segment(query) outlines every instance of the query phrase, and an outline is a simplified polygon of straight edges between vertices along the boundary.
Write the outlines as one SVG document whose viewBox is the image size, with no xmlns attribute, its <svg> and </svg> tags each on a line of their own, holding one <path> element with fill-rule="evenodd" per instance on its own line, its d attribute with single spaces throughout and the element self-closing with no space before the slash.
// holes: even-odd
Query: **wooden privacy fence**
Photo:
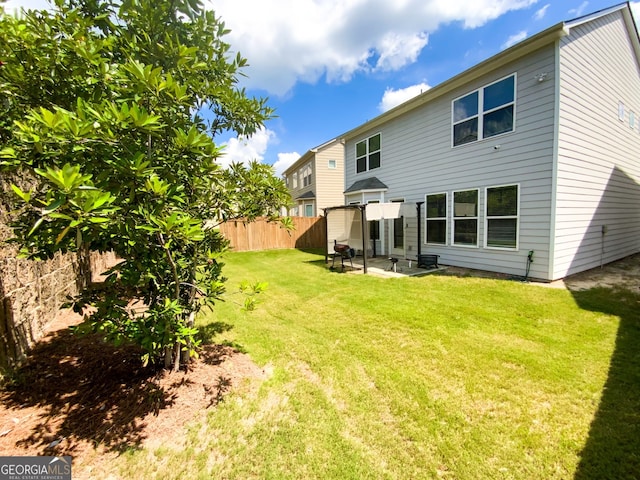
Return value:
<svg viewBox="0 0 640 480">
<path fill-rule="evenodd" d="M 241 220 L 228 221 L 220 226 L 221 233 L 229 240 L 233 251 L 251 251 L 294 248 L 304 249 L 309 248 L 325 248 L 326 242 L 326 229 L 324 217 L 291 217 L 295 226 L 295 230 L 289 231 L 281 227 L 279 223 L 270 223 L 261 218 L 251 223 L 246 223 Z"/>
</svg>

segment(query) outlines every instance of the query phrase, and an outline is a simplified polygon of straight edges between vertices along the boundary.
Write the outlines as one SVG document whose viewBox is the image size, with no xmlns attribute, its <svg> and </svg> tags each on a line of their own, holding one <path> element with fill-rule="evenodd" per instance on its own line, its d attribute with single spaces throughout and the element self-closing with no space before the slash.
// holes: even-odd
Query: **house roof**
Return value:
<svg viewBox="0 0 640 480">
<path fill-rule="evenodd" d="M 370 177 L 370 178 L 359 180 L 352 184 L 344 193 L 351 193 L 364 191 L 381 190 L 385 190 L 389 188 L 376 177 Z"/>
<path fill-rule="evenodd" d="M 345 133 L 339 137 L 343 142 L 363 135 L 367 132 L 378 127 L 387 122 L 419 107 L 467 83 L 471 80 L 482 76 L 505 64 L 516 60 L 570 34 L 571 29 L 582 24 L 618 11 L 622 11 L 629 32 L 636 55 L 640 63 L 640 42 L 629 4 L 625 2 L 570 21 L 561 22 L 533 36 L 526 39 L 428 90 L 363 124 Z"/>
<path fill-rule="evenodd" d="M 296 200 L 305 199 L 315 199 L 316 197 L 314 192 L 312 191 L 308 191 L 298 197 L 297 198 Z"/>
</svg>

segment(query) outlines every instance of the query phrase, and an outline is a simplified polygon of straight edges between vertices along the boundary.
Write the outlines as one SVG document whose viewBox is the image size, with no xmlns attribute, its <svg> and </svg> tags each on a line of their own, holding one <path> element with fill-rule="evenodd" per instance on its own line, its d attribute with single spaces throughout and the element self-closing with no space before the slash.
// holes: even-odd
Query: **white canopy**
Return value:
<svg viewBox="0 0 640 480">
<path fill-rule="evenodd" d="M 370 203 L 366 205 L 366 217 L 367 221 L 390 219 L 401 218 L 399 217 L 412 218 L 417 216 L 417 210 L 415 205 L 406 203 L 392 202 L 387 203 Z"/>
</svg>

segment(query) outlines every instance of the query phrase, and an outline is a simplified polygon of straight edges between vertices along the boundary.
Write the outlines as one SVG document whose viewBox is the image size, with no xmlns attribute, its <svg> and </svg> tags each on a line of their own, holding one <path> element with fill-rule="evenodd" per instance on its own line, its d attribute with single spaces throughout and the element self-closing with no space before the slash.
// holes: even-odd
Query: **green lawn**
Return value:
<svg viewBox="0 0 640 480">
<path fill-rule="evenodd" d="M 239 389 L 209 414 L 206 425 L 194 425 L 182 447 L 132 452 L 120 460 L 123 475 L 151 479 L 161 471 L 163 478 L 304 479 L 474 479 L 633 478 L 640 472 L 640 387 L 638 310 L 639 294 L 598 289 L 574 295 L 568 291 L 506 281 L 433 275 L 410 278 L 380 278 L 369 275 L 349 275 L 326 270 L 323 256 L 294 250 L 228 254 L 225 270 L 230 291 L 243 280 L 268 282 L 269 286 L 255 312 L 240 311 L 241 298 L 231 295 L 200 323 L 225 321 L 234 327 L 212 340 L 237 343 L 272 375 L 258 387 Z"/>
</svg>

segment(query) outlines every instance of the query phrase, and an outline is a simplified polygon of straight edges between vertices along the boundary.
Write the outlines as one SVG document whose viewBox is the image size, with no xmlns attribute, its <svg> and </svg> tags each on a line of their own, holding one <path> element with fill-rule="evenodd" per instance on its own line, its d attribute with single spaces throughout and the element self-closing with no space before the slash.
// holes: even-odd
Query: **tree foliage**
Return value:
<svg viewBox="0 0 640 480">
<path fill-rule="evenodd" d="M 271 167 L 255 162 L 222 168 L 219 161 L 224 152 L 213 139 L 229 130 L 244 136 L 254 134 L 273 113 L 264 99 L 249 97 L 237 84 L 246 61 L 222 40 L 228 32 L 223 22 L 196 0 L 173 0 L 167 3 L 148 0 L 58 0 L 52 12 L 28 12 L 16 17 L 0 14 L 0 163 L 4 171 L 27 171 L 35 180 L 30 188 L 12 187 L 20 205 L 13 230 L 24 254 L 32 258 L 49 258 L 57 251 L 113 251 L 123 260 L 109 272 L 103 291 L 89 290 L 76 300 L 76 308 L 95 307 L 85 326 L 116 342 L 135 340 L 145 349 L 147 362 L 163 357 L 166 366 L 178 367 L 182 350 L 194 352 L 198 344 L 192 318 L 204 306 L 211 307 L 225 289 L 220 256 L 228 244 L 215 228 L 217 222 L 240 217 L 252 220 L 262 215 L 277 220 L 280 207 L 289 202 L 284 182 L 274 177 Z M 135 308 L 133 301 L 142 302 L 144 309 Z"/>
</svg>

